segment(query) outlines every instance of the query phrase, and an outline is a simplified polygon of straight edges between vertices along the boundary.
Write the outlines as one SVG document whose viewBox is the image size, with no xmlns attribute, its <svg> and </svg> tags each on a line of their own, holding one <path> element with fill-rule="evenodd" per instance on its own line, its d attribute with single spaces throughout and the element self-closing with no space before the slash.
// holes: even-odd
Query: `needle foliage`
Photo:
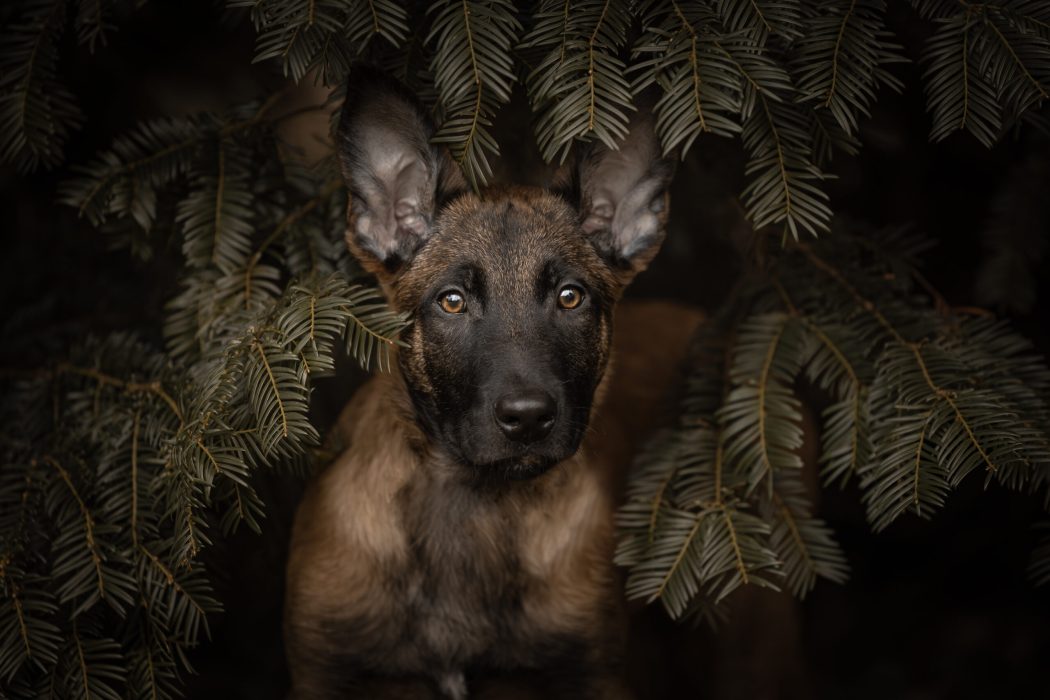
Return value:
<svg viewBox="0 0 1050 700">
<path fill-rule="evenodd" d="M 873 530 L 882 530 L 907 512 L 930 518 L 967 477 L 1050 500 L 1050 373 L 1026 341 L 989 314 L 954 310 L 927 285 L 918 270 L 921 239 L 835 220 L 826 185 L 831 157 L 859 153 L 861 127 L 883 91 L 905 87 L 895 69 L 907 59 L 881 0 L 588 0 L 584 2 L 480 0 L 407 4 L 380 0 L 229 0 L 230 17 L 255 29 L 255 49 L 244 61 L 260 63 L 291 82 L 317 81 L 337 90 L 357 62 L 377 63 L 407 84 L 433 108 L 438 134 L 474 188 L 486 185 L 500 152 L 493 121 L 519 89 L 533 110 L 534 138 L 545 160 L 561 164 L 579 143 L 596 139 L 614 148 L 646 91 L 664 152 L 683 156 L 712 138 L 740 139 L 747 181 L 738 197 L 756 233 L 754 263 L 727 304 L 695 341 L 679 419 L 642 453 L 620 516 L 617 561 L 627 569 L 627 594 L 661 604 L 673 617 L 709 615 L 732 591 L 749 584 L 809 593 L 818 579 L 845 581 L 848 557 L 814 507 L 803 469 L 806 408 L 820 396 L 819 466 L 823 484 L 857 483 Z M 131 127 L 95 156 L 67 163 L 63 149 L 85 121 L 63 69 L 64 51 L 99 52 L 142 3 L 113 0 L 18 0 L 0 9 L 0 160 L 24 172 L 59 169 L 63 183 L 57 197 L 110 245 L 147 259 L 166 239 L 183 255 L 164 315 L 154 326 L 86 338 L 33 366 L 5 372 L 0 451 L 0 688 L 15 697 L 177 697 L 189 665 L 186 653 L 207 638 L 209 619 L 220 607 L 200 553 L 242 525 L 258 530 L 267 507 L 252 484 L 259 470 L 305 471 L 320 437 L 308 414 L 314 379 L 332 373 L 337 355 L 348 352 L 364 366 L 384 368 L 408 318 L 392 312 L 348 258 L 343 241 L 346 198 L 331 157 L 306 168 L 282 140 L 279 129 L 291 116 L 279 94 L 193 116 L 158 116 Z M 927 29 L 919 60 L 934 141 L 962 131 L 990 147 L 1027 122 L 1040 129 L 1050 78 L 1050 4 L 1034 0 L 985 3 L 915 0 L 913 20 Z M 1022 238 L 991 255 L 981 277 L 987 303 L 1005 307 L 1032 302 L 1004 292 L 1033 247 Z M 1041 201 L 1038 191 L 1012 188 L 999 197 L 989 232 L 1010 224 L 1011 196 Z M 1035 581 L 1050 581 L 1050 549 L 1044 539 L 1031 564 Z"/>
</svg>

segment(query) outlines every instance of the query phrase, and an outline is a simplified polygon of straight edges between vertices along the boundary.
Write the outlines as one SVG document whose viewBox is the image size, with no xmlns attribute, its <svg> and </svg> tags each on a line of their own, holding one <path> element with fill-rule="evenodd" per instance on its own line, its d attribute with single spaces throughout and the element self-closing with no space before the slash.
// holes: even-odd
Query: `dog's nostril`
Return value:
<svg viewBox="0 0 1050 700">
<path fill-rule="evenodd" d="M 528 443 L 538 441 L 547 435 L 554 425 L 557 409 L 555 401 L 547 392 L 540 390 L 532 390 L 524 392 L 504 395 L 497 400 L 494 406 L 494 418 L 505 435 L 513 441 Z"/>
</svg>

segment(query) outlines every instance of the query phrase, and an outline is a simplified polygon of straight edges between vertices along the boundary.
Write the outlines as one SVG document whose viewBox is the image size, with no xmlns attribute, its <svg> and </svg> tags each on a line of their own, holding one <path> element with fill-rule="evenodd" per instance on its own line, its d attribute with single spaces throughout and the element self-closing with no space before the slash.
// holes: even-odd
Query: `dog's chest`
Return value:
<svg viewBox="0 0 1050 700">
<path fill-rule="evenodd" d="M 568 624 L 561 615 L 552 623 L 536 610 L 548 611 L 547 597 L 574 599 L 572 591 L 560 590 L 558 582 L 536 569 L 529 552 L 534 549 L 536 504 L 437 487 L 432 483 L 418 482 L 399 493 L 396 503 L 409 545 L 407 557 L 385 573 L 386 605 L 377 612 L 389 634 L 383 649 L 373 648 L 373 654 L 383 657 L 383 665 L 412 673 L 437 674 L 549 665 L 553 659 L 571 656 L 586 645 L 583 639 L 593 632 L 594 624 Z M 573 534 L 587 540 L 588 533 L 577 529 Z M 588 581 L 572 580 L 572 586 L 586 586 Z M 563 542 L 574 541 L 571 535 L 558 538 Z M 579 523 L 563 523 L 568 529 Z"/>
<path fill-rule="evenodd" d="M 401 572 L 392 572 L 402 588 L 398 604 L 405 640 L 426 663 L 459 664 L 484 656 L 494 647 L 513 643 L 521 626 L 522 599 L 526 592 L 527 583 L 518 555 L 522 537 L 519 527 L 506 509 L 468 492 L 439 488 L 424 488 L 420 485 L 401 494 L 398 505 L 410 547 Z"/>
</svg>

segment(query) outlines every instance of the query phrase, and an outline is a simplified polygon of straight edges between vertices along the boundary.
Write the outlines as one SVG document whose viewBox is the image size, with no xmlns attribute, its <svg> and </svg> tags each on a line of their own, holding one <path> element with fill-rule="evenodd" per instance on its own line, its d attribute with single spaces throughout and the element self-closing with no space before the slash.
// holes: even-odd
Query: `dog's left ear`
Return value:
<svg viewBox="0 0 1050 700">
<path fill-rule="evenodd" d="M 627 283 L 638 273 L 645 269 L 658 251 L 664 238 L 669 206 L 668 189 L 674 172 L 675 160 L 673 156 L 664 157 L 653 129 L 653 118 L 646 114 L 635 117 L 630 125 L 628 135 L 615 152 L 597 141 L 581 157 L 576 175 L 576 182 L 583 230 L 623 283 Z"/>
</svg>

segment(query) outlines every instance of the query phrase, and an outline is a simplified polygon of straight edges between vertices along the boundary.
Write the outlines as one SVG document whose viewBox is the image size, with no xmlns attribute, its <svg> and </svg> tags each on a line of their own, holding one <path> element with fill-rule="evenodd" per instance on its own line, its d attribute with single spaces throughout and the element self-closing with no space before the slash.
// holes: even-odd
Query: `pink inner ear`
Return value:
<svg viewBox="0 0 1050 700">
<path fill-rule="evenodd" d="M 604 230 L 608 230 L 611 226 L 615 211 L 613 204 L 605 199 L 593 201 L 590 210 L 582 225 L 584 232 L 589 234 Z"/>
<path fill-rule="evenodd" d="M 395 216 L 398 230 L 409 232 L 421 238 L 426 234 L 426 222 L 419 212 L 417 200 L 413 198 L 403 198 L 396 203 L 395 210 Z"/>
</svg>

